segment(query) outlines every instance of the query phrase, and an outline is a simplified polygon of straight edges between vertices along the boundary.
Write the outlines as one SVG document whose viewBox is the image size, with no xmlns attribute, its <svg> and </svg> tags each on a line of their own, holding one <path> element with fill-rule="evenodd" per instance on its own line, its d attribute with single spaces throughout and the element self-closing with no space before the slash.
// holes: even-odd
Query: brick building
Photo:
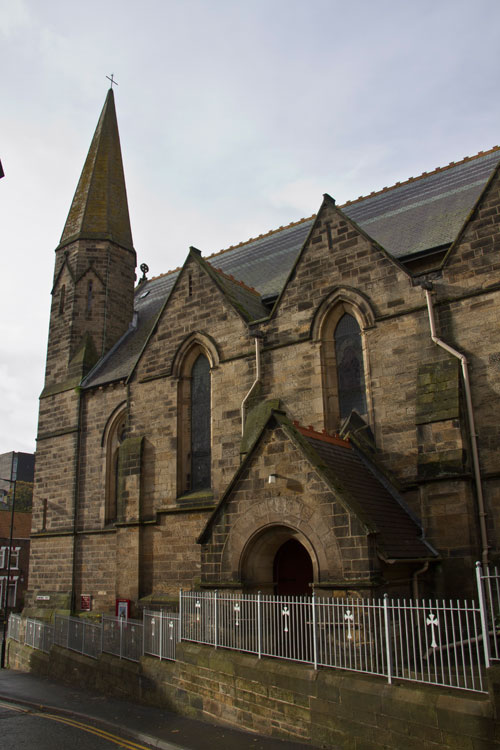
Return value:
<svg viewBox="0 0 500 750">
<path fill-rule="evenodd" d="M 34 477 L 34 454 L 30 453 L 16 452 L 12 451 L 6 453 L 0 454 L 0 507 L 8 505 L 9 494 L 12 490 L 14 481 L 32 484 Z"/>
<path fill-rule="evenodd" d="M 12 532 L 12 544 L 10 548 L 10 567 L 9 563 L 9 548 L 11 524 L 11 511 L 0 510 L 0 611 L 5 609 L 7 603 L 10 610 L 21 611 L 24 604 L 24 595 L 28 584 L 31 520 L 31 512 L 23 511 L 14 513 Z"/>
<path fill-rule="evenodd" d="M 500 211 L 500 150 L 496 148 L 340 206 L 326 194 L 316 215 L 205 258 L 192 247 L 181 269 L 135 283 L 136 256 L 132 240 L 113 94 L 109 91 L 56 253 L 45 384 L 40 405 L 30 578 L 30 605 L 79 609 L 82 594 L 91 596 L 94 610 L 113 610 L 117 598 L 130 599 L 133 605 L 167 602 L 181 588 L 204 587 L 235 590 L 333 594 L 429 593 L 462 596 L 473 587 L 473 561 L 495 559 L 499 540 L 500 474 L 498 406 L 500 394 Z"/>
</svg>

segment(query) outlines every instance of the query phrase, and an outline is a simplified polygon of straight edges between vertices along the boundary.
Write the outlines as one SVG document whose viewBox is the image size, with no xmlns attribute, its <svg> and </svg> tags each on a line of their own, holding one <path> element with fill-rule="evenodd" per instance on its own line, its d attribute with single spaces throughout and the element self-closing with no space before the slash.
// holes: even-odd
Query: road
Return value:
<svg viewBox="0 0 500 750">
<path fill-rule="evenodd" d="M 54 747 L 70 747 L 74 750 L 109 750 L 117 747 L 129 750 L 150 750 L 153 746 L 141 744 L 100 727 L 96 722 L 83 721 L 37 709 L 0 701 L 0 734 L 2 747 L 8 750 L 54 750 Z"/>
<path fill-rule="evenodd" d="M 108 750 L 122 747 L 131 750 L 215 750 L 304 750 L 304 744 L 293 741 L 270 738 L 226 726 L 184 717 L 162 708 L 153 707 L 118 699 L 85 689 L 79 685 L 65 684 L 29 673 L 0 668 L 0 750 L 53 750 L 60 747 L 69 747 L 73 750 Z"/>
</svg>

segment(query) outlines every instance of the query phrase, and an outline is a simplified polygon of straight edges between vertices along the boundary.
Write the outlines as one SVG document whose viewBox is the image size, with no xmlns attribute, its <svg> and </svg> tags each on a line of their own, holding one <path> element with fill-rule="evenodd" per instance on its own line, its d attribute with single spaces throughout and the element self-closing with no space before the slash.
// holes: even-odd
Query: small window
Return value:
<svg viewBox="0 0 500 750">
<path fill-rule="evenodd" d="M 59 315 L 61 315 L 64 313 L 65 301 L 65 285 L 62 285 L 59 296 Z"/>
<path fill-rule="evenodd" d="M 0 569 L 6 568 L 6 547 L 1 547 L 0 550 Z"/>
<path fill-rule="evenodd" d="M 8 604 L 9 607 L 16 607 L 18 577 L 15 577 L 13 581 L 12 579 L 8 587 L 9 594 L 8 599 L 9 599 Z M 0 577 L 0 607 L 5 609 L 6 605 L 7 591 L 7 577 Z"/>
<path fill-rule="evenodd" d="M 19 563 L 20 547 L 11 548 L 11 553 L 10 566 L 11 570 L 15 570 L 19 568 Z"/>
<path fill-rule="evenodd" d="M 93 298 L 93 284 L 92 280 L 88 280 L 87 293 L 87 300 L 86 313 L 87 317 L 90 317 L 91 313 Z"/>
</svg>

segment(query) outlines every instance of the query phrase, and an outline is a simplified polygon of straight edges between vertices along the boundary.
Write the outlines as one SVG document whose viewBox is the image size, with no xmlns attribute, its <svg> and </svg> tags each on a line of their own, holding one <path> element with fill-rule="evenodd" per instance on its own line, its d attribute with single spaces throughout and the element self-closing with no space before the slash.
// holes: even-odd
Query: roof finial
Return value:
<svg viewBox="0 0 500 750">
<path fill-rule="evenodd" d="M 113 85 L 117 85 L 119 84 L 115 81 L 114 80 L 114 75 L 112 72 L 111 76 L 106 76 L 107 79 L 111 81 L 111 90 Z"/>
</svg>

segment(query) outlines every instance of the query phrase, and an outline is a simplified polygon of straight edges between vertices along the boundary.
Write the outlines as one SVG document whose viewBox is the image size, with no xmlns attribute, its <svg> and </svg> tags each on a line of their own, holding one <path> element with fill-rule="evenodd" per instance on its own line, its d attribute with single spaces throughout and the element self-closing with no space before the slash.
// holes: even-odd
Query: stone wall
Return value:
<svg viewBox="0 0 500 750">
<path fill-rule="evenodd" d="M 106 655 L 94 660 L 54 646 L 49 656 L 9 640 L 8 655 L 9 667 L 26 670 L 118 697 L 163 707 L 194 718 L 212 720 L 278 738 L 302 741 L 319 747 L 347 750 L 493 750 L 500 747 L 500 722 L 497 718 L 500 696 L 500 666 L 489 670 L 489 696 L 401 682 L 391 686 L 382 678 L 330 669 L 315 670 L 305 665 L 219 650 L 187 643 L 178 644 L 178 660 L 172 663 L 145 656 L 139 665 Z"/>
</svg>

